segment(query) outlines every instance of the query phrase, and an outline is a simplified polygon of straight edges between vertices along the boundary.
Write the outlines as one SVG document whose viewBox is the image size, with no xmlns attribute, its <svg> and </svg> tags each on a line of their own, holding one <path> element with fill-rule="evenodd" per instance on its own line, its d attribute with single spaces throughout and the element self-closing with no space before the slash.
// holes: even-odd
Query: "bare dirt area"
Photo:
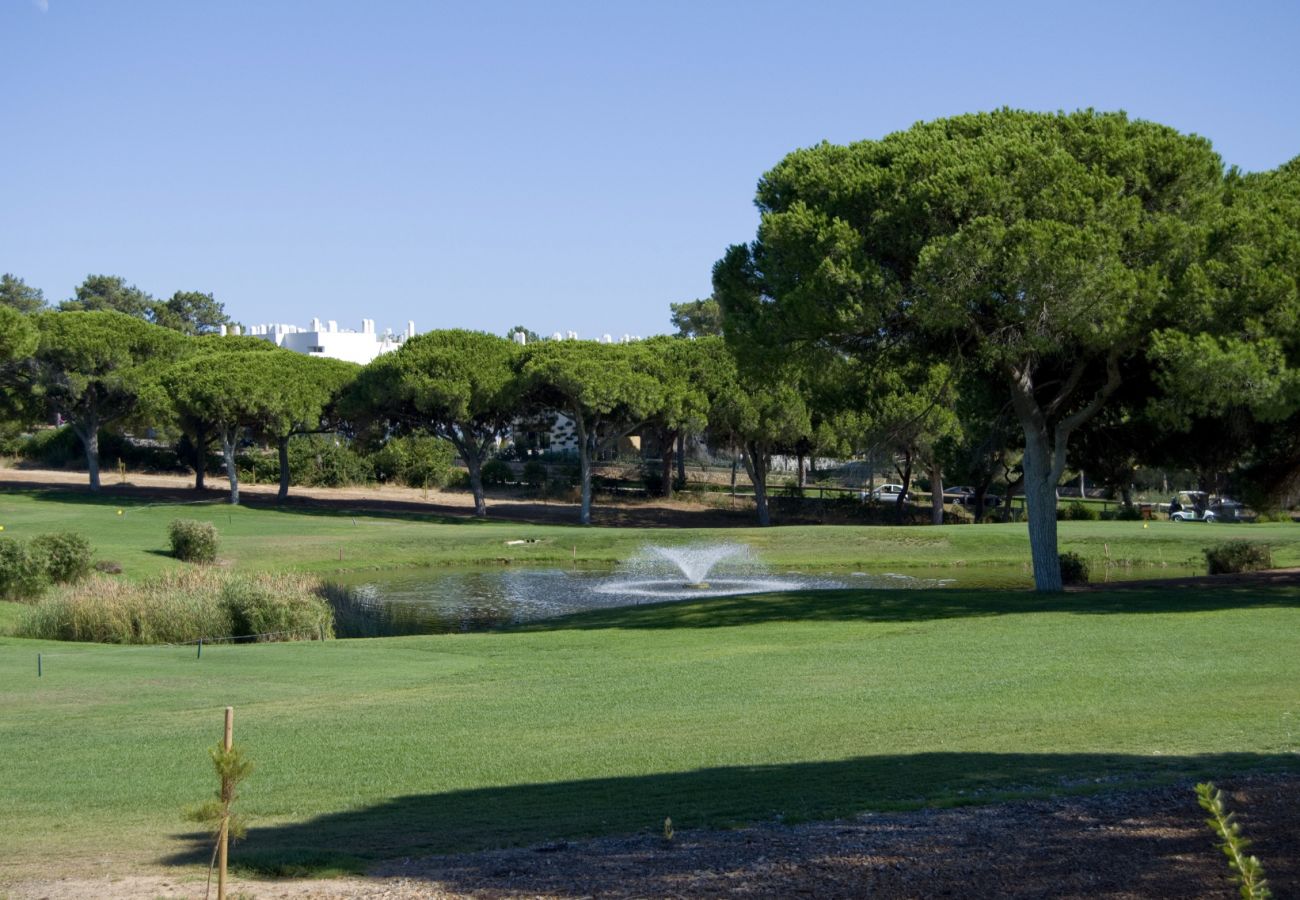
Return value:
<svg viewBox="0 0 1300 900">
<path fill-rule="evenodd" d="M 474 500 L 468 491 L 444 491 L 373 485 L 335 488 L 292 487 L 284 507 L 343 511 L 418 514 L 433 516 L 472 517 Z M 738 502 L 735 511 L 680 500 L 601 498 L 592 509 L 594 525 L 655 528 L 720 527 L 753 524 L 752 502 Z M 128 473 L 123 481 L 115 472 L 102 473 L 101 496 L 182 502 L 209 500 L 218 503 L 228 495 L 220 478 L 209 478 L 205 491 L 195 491 L 192 476 Z M 540 524 L 578 524 L 578 504 L 513 496 L 497 496 L 488 498 L 488 518 Z M 86 472 L 23 467 L 0 469 L 0 489 L 84 491 L 88 489 Z M 249 506 L 277 505 L 277 484 L 240 484 L 241 504 Z"/>
<path fill-rule="evenodd" d="M 955 809 L 862 815 L 856 819 L 791 826 L 767 825 L 729 831 L 680 833 L 669 843 L 657 834 L 574 842 L 481 853 L 396 861 L 376 867 L 370 877 L 309 881 L 237 881 L 231 895 L 249 898 L 632 898 L 777 897 L 872 898 L 1231 898 L 1237 893 L 1189 783 L 1167 787 Z M 1220 783 L 1278 898 L 1300 896 L 1300 775 L 1261 775 L 1224 779 Z M 103 881 L 50 880 L 13 885 L 13 898 L 200 897 L 205 885 L 190 872 L 185 877 L 135 876 Z"/>
</svg>

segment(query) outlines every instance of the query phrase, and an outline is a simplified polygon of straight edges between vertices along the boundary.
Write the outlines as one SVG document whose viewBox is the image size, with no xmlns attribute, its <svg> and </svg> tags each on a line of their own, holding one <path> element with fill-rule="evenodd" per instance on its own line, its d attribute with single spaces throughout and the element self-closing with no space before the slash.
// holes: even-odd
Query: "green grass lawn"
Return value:
<svg viewBox="0 0 1300 900">
<path fill-rule="evenodd" d="M 1218 589 L 1035 596 L 1026 592 L 982 590 L 808 592 L 607 610 L 498 633 L 203 648 L 74 645 L 0 638 L 0 880 L 35 873 L 75 874 L 90 859 L 121 867 L 207 863 L 180 813 L 215 788 L 206 751 L 220 735 L 222 706 L 236 706 L 236 735 L 258 766 L 240 801 L 255 826 L 234 861 L 264 871 L 328 871 L 382 858 L 658 828 L 667 815 L 681 828 L 831 817 L 872 809 L 969 802 L 1258 769 L 1300 769 L 1300 653 L 1300 588 Z M 166 524 L 179 515 L 214 521 L 223 535 L 222 559 L 240 569 L 338 570 L 530 560 L 614 564 L 649 540 L 740 540 L 780 568 L 1017 567 L 1028 557 L 1024 526 L 826 527 L 684 531 L 584 528 L 92 501 L 74 494 L 0 493 L 0 523 L 9 537 L 73 527 L 134 578 L 179 565 L 164 554 Z M 1290 525 L 1212 526 L 1156 523 L 1062 523 L 1063 548 L 1183 575 L 1204 545 L 1227 536 L 1267 541 L 1279 566 L 1300 564 L 1300 528 Z M 17 619 L 18 606 L 0 603 L 0 633 Z"/>
<path fill-rule="evenodd" d="M 847 569 L 1023 567 L 1029 559 L 1026 526 L 1019 524 L 890 527 L 876 526 L 796 526 L 769 528 L 689 529 L 584 528 L 430 517 L 362 515 L 207 505 L 133 503 L 69 492 L 0 492 L 0 522 L 8 536 L 27 537 L 45 531 L 75 529 L 90 537 L 98 558 L 122 563 L 125 578 L 141 577 L 179 564 L 167 556 L 166 524 L 179 516 L 214 522 L 222 537 L 221 557 L 236 568 L 290 570 L 319 573 L 429 565 L 471 565 L 507 561 L 611 566 L 627 558 L 646 542 L 721 540 L 748 542 L 767 562 L 782 568 Z M 1204 572 L 1203 547 L 1231 537 L 1270 543 L 1276 566 L 1300 565 L 1300 526 L 1291 523 L 1239 525 L 1157 522 L 1144 529 L 1142 522 L 1061 522 L 1061 549 L 1081 553 L 1100 574 L 1107 558 L 1122 565 L 1114 573 L 1185 575 Z M 535 539 L 537 543 L 508 546 L 506 540 Z"/>
<path fill-rule="evenodd" d="M 0 639 L 0 810 L 0 879 L 40 871 L 74 875 L 81 861 L 111 859 L 120 867 L 207 862 L 181 818 L 181 807 L 204 799 L 215 786 L 205 750 L 219 738 L 223 706 L 236 707 L 236 736 L 258 765 L 240 801 L 255 826 L 232 858 L 259 871 L 304 872 L 351 868 L 374 859 L 658 828 L 667 815 L 681 828 L 840 816 L 871 809 L 971 802 L 1260 769 L 1298 771 L 1300 743 L 1300 589 L 1236 589 L 1067 595 L 1051 598 L 1006 591 L 807 592 L 602 611 L 502 633 L 204 648 L 201 660 L 192 649 L 74 645 Z"/>
</svg>

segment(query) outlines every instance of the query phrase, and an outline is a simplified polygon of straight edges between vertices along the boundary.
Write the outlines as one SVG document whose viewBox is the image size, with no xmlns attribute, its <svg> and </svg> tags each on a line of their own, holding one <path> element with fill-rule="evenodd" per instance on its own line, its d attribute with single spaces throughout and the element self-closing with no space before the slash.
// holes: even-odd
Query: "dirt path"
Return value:
<svg viewBox="0 0 1300 900">
<path fill-rule="evenodd" d="M 434 516 L 470 517 L 473 513 L 473 498 L 469 492 L 424 490 L 395 486 L 372 485 L 341 488 L 293 487 L 284 506 L 295 508 L 420 514 Z M 688 502 L 663 499 L 626 501 L 601 497 L 593 509 L 594 525 L 654 528 L 752 526 L 753 511 L 721 509 Z M 103 473 L 101 496 L 184 502 L 199 500 L 221 501 L 227 494 L 220 479 L 210 478 L 208 490 L 197 492 L 191 476 L 127 473 L 124 483 L 116 473 Z M 578 524 L 578 504 L 519 497 L 490 497 L 487 511 L 490 519 L 543 524 Z M 27 468 L 0 469 L 0 489 L 88 491 L 85 472 Z M 250 506 L 276 506 L 277 484 L 240 484 L 241 503 Z"/>
<path fill-rule="evenodd" d="M 377 867 L 371 877 L 310 881 L 238 881 L 231 895 L 247 898 L 692 898 L 701 897 L 932 898 L 1232 898 L 1236 893 L 1189 783 L 1173 787 L 970 808 L 867 815 L 845 821 L 678 834 L 670 845 L 656 834 L 395 862 Z M 1220 782 L 1278 898 L 1300 896 L 1300 774 L 1229 778 Z M 202 878 L 187 872 L 183 879 L 149 874 L 97 881 L 66 879 L 23 882 L 12 887 L 12 898 L 69 898 L 202 897 Z"/>
</svg>

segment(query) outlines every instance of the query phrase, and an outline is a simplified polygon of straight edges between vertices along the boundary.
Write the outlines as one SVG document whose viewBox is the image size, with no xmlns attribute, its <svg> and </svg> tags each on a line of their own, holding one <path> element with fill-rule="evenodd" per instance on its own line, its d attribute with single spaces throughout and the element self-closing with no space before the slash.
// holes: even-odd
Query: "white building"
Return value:
<svg viewBox="0 0 1300 900">
<path fill-rule="evenodd" d="M 408 321 L 406 330 L 397 336 L 387 329 L 381 334 L 376 332 L 374 319 L 363 319 L 361 332 L 338 328 L 337 321 L 331 320 L 323 323 L 318 319 L 313 319 L 310 328 L 284 324 L 262 324 L 249 326 L 247 334 L 268 340 L 284 348 L 308 355 L 334 358 L 361 364 L 366 364 L 378 356 L 396 349 L 415 334 L 414 321 Z M 221 334 L 239 334 L 239 326 L 233 326 L 229 331 L 222 325 Z"/>
</svg>

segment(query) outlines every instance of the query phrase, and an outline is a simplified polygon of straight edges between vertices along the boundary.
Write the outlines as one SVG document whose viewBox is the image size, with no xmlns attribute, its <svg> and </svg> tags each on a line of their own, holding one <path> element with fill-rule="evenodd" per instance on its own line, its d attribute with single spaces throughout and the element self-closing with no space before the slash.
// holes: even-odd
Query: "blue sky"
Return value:
<svg viewBox="0 0 1300 900">
<path fill-rule="evenodd" d="M 794 147 L 878 137 L 919 120 L 1007 105 L 1032 109 L 1117 108 L 1209 137 L 1228 163 L 1259 171 L 1300 155 L 1300 2 L 983 3 L 427 2 L 224 0 L 0 0 L 0 265 L 61 301 L 89 273 L 119 274 L 158 296 L 182 289 L 213 291 L 239 321 L 306 323 L 313 315 L 359 329 L 363 315 L 385 326 L 508 328 L 646 334 L 668 331 L 668 303 L 708 295 L 711 265 L 729 244 L 751 239 L 757 220 L 751 199 L 757 178 Z"/>
</svg>

